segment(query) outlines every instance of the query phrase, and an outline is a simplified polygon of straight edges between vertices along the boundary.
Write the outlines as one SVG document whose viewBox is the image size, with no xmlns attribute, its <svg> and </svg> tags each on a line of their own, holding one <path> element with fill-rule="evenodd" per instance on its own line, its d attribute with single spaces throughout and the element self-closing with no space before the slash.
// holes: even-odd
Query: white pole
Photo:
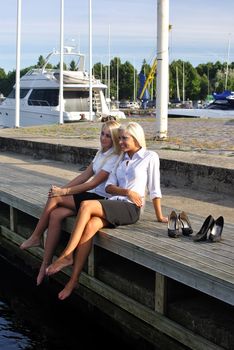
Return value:
<svg viewBox="0 0 234 350">
<path fill-rule="evenodd" d="M 178 72 L 178 68 L 176 65 L 176 80 L 177 94 L 177 98 L 180 102 L 180 94 L 179 83 Z"/>
<path fill-rule="evenodd" d="M 108 27 L 108 101 L 109 111 L 110 109 L 110 24 Z"/>
<path fill-rule="evenodd" d="M 227 90 L 228 76 L 229 64 L 230 48 L 230 33 L 229 35 L 228 46 L 227 59 L 226 68 L 225 83 L 225 90 Z"/>
<path fill-rule="evenodd" d="M 185 102 L 185 73 L 184 66 L 184 62 L 183 60 L 182 71 L 182 86 L 183 84 L 182 88 L 183 100 L 183 105 Z"/>
<path fill-rule="evenodd" d="M 169 0 L 157 0 L 157 92 L 156 115 L 156 139 L 163 139 L 167 138 L 168 116 L 168 97 L 169 75 L 168 65 L 169 61 L 168 56 L 169 30 Z"/>
<path fill-rule="evenodd" d="M 21 125 L 19 124 L 20 118 L 20 56 L 21 36 L 21 0 L 17 0 L 17 24 L 16 43 L 16 77 L 15 96 L 15 127 L 17 128 Z"/>
<path fill-rule="evenodd" d="M 64 108 L 63 89 L 63 67 L 64 61 L 63 57 L 64 49 L 64 8 L 64 0 L 61 0 L 60 5 L 61 6 L 60 13 L 60 96 L 59 100 L 60 102 L 59 104 L 60 108 L 60 112 L 59 123 L 62 124 L 63 124 L 63 114 Z"/>
<path fill-rule="evenodd" d="M 102 83 L 103 77 L 102 64 L 102 60 L 100 63 L 100 79 Z"/>
<path fill-rule="evenodd" d="M 117 90 L 116 99 L 119 103 L 119 58 L 117 58 L 117 68 L 116 66 L 117 71 L 117 75 L 116 79 L 117 81 L 116 88 Z"/>
<path fill-rule="evenodd" d="M 89 102 L 90 100 L 89 107 L 89 119 L 92 120 L 93 120 L 92 105 L 92 0 L 89 0 Z"/>
<path fill-rule="evenodd" d="M 135 68 L 135 58 L 134 58 L 133 62 L 134 60 L 133 71 L 133 100 L 135 103 L 136 99 L 136 83 Z"/>
</svg>

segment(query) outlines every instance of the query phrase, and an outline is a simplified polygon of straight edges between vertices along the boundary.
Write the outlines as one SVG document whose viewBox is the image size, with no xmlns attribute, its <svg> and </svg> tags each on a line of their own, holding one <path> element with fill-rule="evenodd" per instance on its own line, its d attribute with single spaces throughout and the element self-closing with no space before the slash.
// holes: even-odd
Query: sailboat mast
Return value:
<svg viewBox="0 0 234 350">
<path fill-rule="evenodd" d="M 90 120 L 93 120 L 92 109 L 93 109 L 92 106 L 92 0 L 89 0 L 89 102 L 90 100 L 89 107 L 89 114 Z"/>
<path fill-rule="evenodd" d="M 227 59 L 226 68 L 225 83 L 225 90 L 227 90 L 228 76 L 229 64 L 230 48 L 230 35 L 229 33 L 228 46 Z"/>
<path fill-rule="evenodd" d="M 63 124 L 63 111 L 64 107 L 63 90 L 63 70 L 64 58 L 63 53 L 64 55 L 64 0 L 61 0 L 60 5 L 60 84 L 59 97 L 60 95 L 59 102 L 59 123 L 62 124 Z"/>
<path fill-rule="evenodd" d="M 176 65 L 176 82 L 177 94 L 177 98 L 179 102 L 180 100 L 180 94 L 179 85 L 178 72 L 178 68 Z"/>
</svg>

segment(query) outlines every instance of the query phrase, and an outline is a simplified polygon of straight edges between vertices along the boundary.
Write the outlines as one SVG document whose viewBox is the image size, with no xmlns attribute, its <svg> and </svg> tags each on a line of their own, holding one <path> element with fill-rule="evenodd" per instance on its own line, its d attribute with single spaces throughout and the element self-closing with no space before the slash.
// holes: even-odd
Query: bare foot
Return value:
<svg viewBox="0 0 234 350">
<path fill-rule="evenodd" d="M 48 275 L 52 275 L 58 272 L 65 267 L 73 264 L 73 258 L 71 253 L 70 255 L 62 257 L 60 257 L 46 269 L 46 274 Z"/>
<path fill-rule="evenodd" d="M 76 280 L 74 281 L 70 279 L 68 283 L 66 284 L 64 289 L 58 294 L 58 298 L 61 300 L 63 300 L 70 296 L 72 292 L 74 289 L 79 287 L 79 285 Z"/>
<path fill-rule="evenodd" d="M 46 269 L 48 265 L 47 265 L 43 263 L 42 264 L 39 271 L 37 278 L 37 286 L 39 286 L 42 282 L 44 278 L 46 275 Z"/>
<path fill-rule="evenodd" d="M 20 245 L 20 249 L 25 250 L 23 249 L 27 249 L 31 247 L 35 247 L 40 246 L 40 239 L 32 237 L 29 238 Z"/>
</svg>

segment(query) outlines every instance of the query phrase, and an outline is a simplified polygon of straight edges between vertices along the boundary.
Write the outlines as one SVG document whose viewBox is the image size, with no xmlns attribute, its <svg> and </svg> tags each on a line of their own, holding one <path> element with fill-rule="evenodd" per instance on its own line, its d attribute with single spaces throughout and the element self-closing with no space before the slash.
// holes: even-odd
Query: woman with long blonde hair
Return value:
<svg viewBox="0 0 234 350">
<path fill-rule="evenodd" d="M 49 189 L 48 197 L 49 197 L 41 216 L 33 232 L 29 238 L 21 244 L 20 249 L 26 249 L 40 245 L 40 238 L 47 228 L 47 235 L 43 260 L 37 278 L 37 285 L 41 284 L 46 272 L 46 269 L 52 260 L 55 249 L 59 241 L 60 237 L 62 221 L 67 217 L 76 215 L 79 209 L 81 202 L 85 200 L 103 199 L 111 196 L 105 190 L 105 183 L 119 156 L 120 150 L 118 139 L 118 128 L 120 125 L 117 121 L 111 120 L 102 125 L 100 136 L 100 148 L 90 165 L 79 175 L 63 187 L 53 186 Z"/>
</svg>

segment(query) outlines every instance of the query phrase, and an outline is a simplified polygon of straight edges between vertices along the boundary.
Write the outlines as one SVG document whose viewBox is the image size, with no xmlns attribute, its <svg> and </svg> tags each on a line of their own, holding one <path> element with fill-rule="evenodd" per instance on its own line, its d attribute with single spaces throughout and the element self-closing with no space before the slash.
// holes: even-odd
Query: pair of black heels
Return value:
<svg viewBox="0 0 234 350">
<path fill-rule="evenodd" d="M 209 215 L 205 220 L 201 228 L 197 234 L 193 238 L 195 242 L 206 241 L 207 239 L 212 242 L 220 242 L 224 224 L 224 219 L 222 215 L 215 220 L 212 215 Z"/>
<path fill-rule="evenodd" d="M 188 236 L 193 233 L 193 228 L 192 230 L 191 224 L 186 213 L 183 211 L 177 216 L 176 212 L 173 210 L 169 216 L 168 219 L 168 236 L 172 238 L 176 238 L 180 236 L 180 227 L 182 232 L 182 233 L 184 236 Z"/>
</svg>

